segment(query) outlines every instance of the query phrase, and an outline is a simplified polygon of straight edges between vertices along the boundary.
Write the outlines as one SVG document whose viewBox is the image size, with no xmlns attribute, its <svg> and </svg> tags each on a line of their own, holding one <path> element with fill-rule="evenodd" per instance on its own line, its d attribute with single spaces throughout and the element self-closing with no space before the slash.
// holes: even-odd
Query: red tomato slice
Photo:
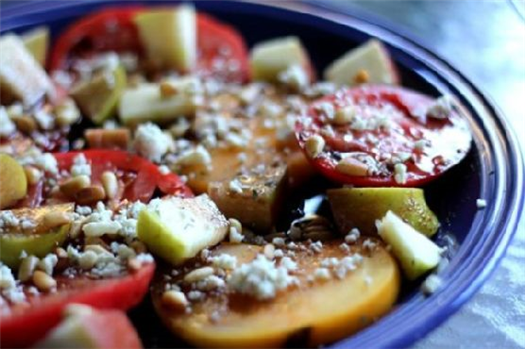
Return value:
<svg viewBox="0 0 525 350">
<path fill-rule="evenodd" d="M 126 187 L 122 198 L 132 201 L 139 200 L 143 202 L 148 202 L 152 197 L 157 188 L 165 194 L 187 197 L 193 196 L 191 191 L 176 174 L 170 173 L 166 174 L 162 174 L 159 170 L 158 166 L 141 157 L 124 151 L 112 150 L 85 150 L 87 151 L 76 152 L 58 153 L 54 154 L 60 170 L 69 170 L 73 163 L 74 159 L 78 154 L 82 153 L 91 164 L 92 172 L 92 182 L 96 183 L 100 182 L 101 175 L 105 171 L 121 171 L 135 176 Z"/>
<path fill-rule="evenodd" d="M 76 22 L 64 33 L 59 37 L 52 53 L 49 67 L 50 71 L 69 69 L 71 63 L 75 58 L 88 57 L 95 53 L 111 51 L 142 53 L 142 48 L 137 29 L 133 21 L 134 16 L 145 9 L 140 7 L 106 9 L 88 16 Z M 197 17 L 197 26 L 198 56 L 197 73 L 206 76 L 213 76 L 218 79 L 231 82 L 246 82 L 249 77 L 247 48 L 242 36 L 232 27 L 222 23 L 207 15 L 199 13 Z"/>
<path fill-rule="evenodd" d="M 28 293 L 28 302 L 8 309 L 0 307 L 0 342 L 4 348 L 17 347 L 27 347 L 39 340 L 52 328 L 58 324 L 62 318 L 63 311 L 68 304 L 76 303 L 89 305 L 101 309 L 115 309 L 126 310 L 138 304 L 146 294 L 155 269 L 155 264 L 146 264 L 137 271 L 121 277 L 106 279 L 96 280 L 85 277 L 79 277 L 72 279 L 65 277 L 55 277 L 58 283 L 57 292 L 39 296 L 32 296 Z"/>
<path fill-rule="evenodd" d="M 306 115 L 299 118 L 296 124 L 296 138 L 304 151 L 306 140 L 315 135 L 321 136 L 326 144 L 322 153 L 314 158 L 305 152 L 312 163 L 324 176 L 336 182 L 361 186 L 398 186 L 403 187 L 420 186 L 432 180 L 462 160 L 470 149 L 472 136 L 466 120 L 453 109 L 445 119 L 438 119 L 427 117 L 428 109 L 436 105 L 436 100 L 424 95 L 404 88 L 388 86 L 367 86 L 350 89 L 343 89 L 331 96 L 326 97 L 312 103 Z M 358 175 L 351 171 L 345 171 L 336 165 L 340 160 L 348 157 L 358 161 L 365 174 Z M 350 108 L 354 116 L 349 123 L 336 125 L 329 116 L 346 107 Z M 395 167 L 398 162 L 406 166 L 406 174 L 398 174 L 397 181 Z"/>
<path fill-rule="evenodd" d="M 51 54 L 49 69 L 51 71 L 69 68 L 72 59 L 80 57 L 88 56 L 94 52 L 114 51 L 119 52 L 140 52 L 141 48 L 138 36 L 138 32 L 133 20 L 134 16 L 141 10 L 141 7 L 127 7 L 125 8 L 109 8 L 82 18 L 69 27 L 58 39 Z"/>
<path fill-rule="evenodd" d="M 246 45 L 242 37 L 234 28 L 219 21 L 208 15 L 200 13 L 197 18 L 197 37 L 199 53 L 197 71 L 204 76 L 212 76 L 222 81 L 243 83 L 249 79 L 248 56 Z"/>
</svg>

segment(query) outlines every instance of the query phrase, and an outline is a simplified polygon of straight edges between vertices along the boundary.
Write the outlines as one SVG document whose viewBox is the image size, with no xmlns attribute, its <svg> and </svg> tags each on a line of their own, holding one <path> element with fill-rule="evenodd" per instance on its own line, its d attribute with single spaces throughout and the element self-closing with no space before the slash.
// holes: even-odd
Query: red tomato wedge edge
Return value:
<svg viewBox="0 0 525 350">
<path fill-rule="evenodd" d="M 467 120 L 453 109 L 446 119 L 438 119 L 427 117 L 428 110 L 434 106 L 437 100 L 406 88 L 379 85 L 343 89 L 330 96 L 325 97 L 312 103 L 305 115 L 298 117 L 295 128 L 295 134 L 299 144 L 314 167 L 325 177 L 339 183 L 361 186 L 385 186 L 408 187 L 420 186 L 436 178 L 461 161 L 470 150 L 472 136 Z M 339 160 L 351 156 L 373 166 L 366 175 L 357 176 L 335 169 Z M 336 112 L 340 109 L 350 106 L 354 107 L 355 115 L 351 122 L 345 125 L 335 125 L 330 121 L 324 108 L 327 104 L 332 106 Z M 320 135 L 325 141 L 325 147 L 321 154 L 313 159 L 306 151 L 306 140 L 315 135 Z M 405 164 L 407 172 L 396 179 L 394 167 L 397 163 Z"/>
<path fill-rule="evenodd" d="M 58 324 L 62 318 L 65 307 L 69 304 L 75 303 L 84 304 L 102 309 L 115 309 L 126 310 L 140 303 L 147 292 L 155 269 L 155 264 L 151 263 L 144 265 L 138 270 L 127 275 L 115 278 L 95 280 L 84 277 L 71 279 L 64 277 L 57 277 L 58 292 L 42 296 L 31 296 L 27 304 L 12 308 L 10 314 L 1 314 L 0 319 L 0 343 L 3 348 L 18 347 L 27 347 L 39 340 L 52 328 Z"/>
<path fill-rule="evenodd" d="M 139 12 L 148 10 L 141 7 L 128 7 L 124 8 L 108 8 L 85 17 L 74 23 L 59 37 L 52 52 L 49 67 L 50 71 L 69 69 L 69 61 L 77 54 L 76 51 L 83 45 L 88 47 L 81 48 L 85 51 L 104 52 L 110 51 L 142 53 L 142 46 L 139 38 L 138 31 L 133 19 Z M 242 36 L 232 27 L 217 20 L 205 14 L 197 13 L 197 36 L 198 56 L 197 71 L 204 76 L 213 76 L 227 82 L 246 82 L 249 78 L 248 51 Z"/>
<path fill-rule="evenodd" d="M 193 195 L 191 191 L 175 173 L 162 174 L 158 166 L 139 156 L 124 151 L 112 150 L 89 150 L 76 152 L 58 153 L 54 154 L 60 170 L 69 170 L 71 167 L 76 156 L 82 153 L 91 164 L 92 170 L 92 181 L 98 181 L 104 171 L 109 170 L 113 171 L 118 170 L 132 172 L 137 175 L 132 185 L 127 188 L 123 198 L 133 201 L 139 200 L 143 202 L 148 202 L 152 197 L 157 188 L 165 194 L 174 195 L 185 197 L 192 197 Z"/>
</svg>

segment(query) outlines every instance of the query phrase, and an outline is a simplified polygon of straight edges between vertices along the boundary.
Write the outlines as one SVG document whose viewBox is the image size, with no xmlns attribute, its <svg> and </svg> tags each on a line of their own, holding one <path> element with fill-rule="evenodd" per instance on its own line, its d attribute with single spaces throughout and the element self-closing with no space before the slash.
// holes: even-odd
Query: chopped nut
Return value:
<svg viewBox="0 0 525 350">
<path fill-rule="evenodd" d="M 31 279 L 39 261 L 39 259 L 32 255 L 23 259 L 18 272 L 18 278 L 21 282 L 25 282 L 30 280 Z"/>
<path fill-rule="evenodd" d="M 165 291 L 162 295 L 162 303 L 167 306 L 174 309 L 179 310 L 184 310 L 188 304 L 188 300 L 183 292 L 172 290 L 168 290 L 170 291 Z"/>
<path fill-rule="evenodd" d="M 84 137 L 86 138 L 89 148 L 117 149 L 127 150 L 129 147 L 131 137 L 130 130 L 126 128 L 117 128 L 113 129 L 87 129 L 84 133 Z"/>
<path fill-rule="evenodd" d="M 307 153 L 311 158 L 315 158 L 319 156 L 323 151 L 325 146 L 325 140 L 319 135 L 311 135 L 305 142 L 305 148 Z"/>
<path fill-rule="evenodd" d="M 207 266 L 208 267 L 204 267 L 196 269 L 185 275 L 184 280 L 184 282 L 191 283 L 196 282 L 202 280 L 207 277 L 213 275 L 214 271 L 215 270 L 211 267 Z"/>
<path fill-rule="evenodd" d="M 130 259 L 129 258 L 127 265 L 130 270 L 135 271 L 139 270 L 141 268 L 142 264 L 138 259 L 134 258 Z"/>
<path fill-rule="evenodd" d="M 352 157 L 346 157 L 339 161 L 336 166 L 336 170 L 344 174 L 351 176 L 368 176 L 368 167 L 367 165 Z"/>
<path fill-rule="evenodd" d="M 345 107 L 340 109 L 336 112 L 332 121 L 330 121 L 334 124 L 339 125 L 345 125 L 351 123 L 354 118 L 356 114 L 356 112 L 355 107 L 351 106 L 347 106 Z"/>
<path fill-rule="evenodd" d="M 18 129 L 24 133 L 29 134 L 36 130 L 37 129 L 37 125 L 35 119 L 27 115 L 21 115 L 23 116 L 18 116 L 12 119 Z"/>
<path fill-rule="evenodd" d="M 81 115 L 79 110 L 72 98 L 67 98 L 55 107 L 55 112 L 57 123 L 61 126 L 68 126 L 74 123 L 80 119 Z"/>
<path fill-rule="evenodd" d="M 44 272 L 38 270 L 34 272 L 33 277 L 32 279 L 34 284 L 40 291 L 47 292 L 51 290 L 57 286 L 57 283 L 55 279 Z"/>
<path fill-rule="evenodd" d="M 29 184 L 34 185 L 38 183 L 42 177 L 42 171 L 41 171 L 36 168 L 32 166 L 24 166 L 24 171 Z"/>
<path fill-rule="evenodd" d="M 116 176 L 113 172 L 109 171 L 105 171 L 102 175 L 101 177 L 101 181 L 106 194 L 109 199 L 114 199 L 118 192 L 118 181 Z"/>
<path fill-rule="evenodd" d="M 78 204 L 84 205 L 96 203 L 105 199 L 106 195 L 103 187 L 99 185 L 91 186 L 85 188 L 81 190 L 75 195 L 75 199 Z"/>
<path fill-rule="evenodd" d="M 354 77 L 354 81 L 356 84 L 360 84 L 367 83 L 369 80 L 369 74 L 367 70 L 361 69 L 360 69 Z"/>
<path fill-rule="evenodd" d="M 172 83 L 167 81 L 162 81 L 159 86 L 161 97 L 165 98 L 173 96 L 177 94 L 178 90 L 176 86 Z"/>
<path fill-rule="evenodd" d="M 274 259 L 275 246 L 272 244 L 266 244 L 263 249 L 263 252 L 267 259 L 272 260 Z"/>
<path fill-rule="evenodd" d="M 69 179 L 60 185 L 60 191 L 69 197 L 74 197 L 77 193 L 86 188 L 90 186 L 91 180 L 89 176 L 85 175 L 79 175 Z"/>
<path fill-rule="evenodd" d="M 49 229 L 53 228 L 67 224 L 71 222 L 71 216 L 64 212 L 49 212 L 44 215 L 43 220 L 43 224 L 45 228 Z"/>
</svg>

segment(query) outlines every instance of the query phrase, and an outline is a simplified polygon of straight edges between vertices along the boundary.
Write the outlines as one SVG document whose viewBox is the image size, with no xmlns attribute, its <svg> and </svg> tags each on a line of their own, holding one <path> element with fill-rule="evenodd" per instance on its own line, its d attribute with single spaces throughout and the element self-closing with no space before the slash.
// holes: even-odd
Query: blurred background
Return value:
<svg viewBox="0 0 525 350">
<path fill-rule="evenodd" d="M 386 24 L 392 29 L 400 29 L 448 61 L 465 75 L 493 101 L 510 121 L 525 153 L 525 0 L 464 0 L 460 1 L 428 0 L 393 1 L 381 0 L 358 1 L 340 0 L 323 0 L 310 3 L 341 13 L 357 14 L 374 18 Z M 525 348 L 525 280 L 525 222 L 522 217 L 518 232 L 501 264 L 479 293 L 455 315 L 421 341 L 415 344 L 415 348 Z"/>
</svg>

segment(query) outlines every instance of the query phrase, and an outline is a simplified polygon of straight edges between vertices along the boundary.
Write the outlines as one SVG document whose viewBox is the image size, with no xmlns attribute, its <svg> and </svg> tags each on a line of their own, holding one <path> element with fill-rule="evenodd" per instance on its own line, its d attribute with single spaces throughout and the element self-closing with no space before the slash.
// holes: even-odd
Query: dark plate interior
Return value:
<svg viewBox="0 0 525 350">
<path fill-rule="evenodd" d="M 521 203 L 517 194 L 522 193 L 522 164 L 513 137 L 505 127 L 505 122 L 478 90 L 450 66 L 409 39 L 390 32 L 377 23 L 372 24 L 356 17 L 344 17 L 344 24 L 311 14 L 248 3 L 201 1 L 196 4 L 200 10 L 208 12 L 233 25 L 241 32 L 250 46 L 261 40 L 286 35 L 297 35 L 302 39 L 319 73 L 335 58 L 374 35 L 386 43 L 399 68 L 404 85 L 434 96 L 450 92 L 460 99 L 465 108 L 464 112 L 470 123 L 474 134 L 475 142 L 465 161 L 425 188 L 425 193 L 430 206 L 437 214 L 442 224 L 437 240 L 442 240 L 451 233 L 461 246 L 444 272 L 445 287 L 430 298 L 425 298 L 418 292 L 417 283 L 406 285 L 401 299 L 395 311 L 377 323 L 355 336 L 330 346 L 337 347 L 390 347 L 405 346 L 419 338 L 436 326 L 468 299 L 492 270 L 501 257 L 514 230 Z M 49 25 L 54 38 L 72 21 L 103 6 L 127 6 L 125 1 L 92 2 L 80 1 L 73 6 L 65 2 L 37 1 L 29 5 L 15 6 L 2 11 L 2 32 L 9 30 L 21 32 L 37 25 Z M 173 347 L 179 345 L 162 326 L 151 310 L 148 300 L 130 313 L 143 338 L 145 347 Z M 484 211 L 477 211 L 476 198 L 487 198 L 488 206 Z M 166 1 L 148 1 L 148 4 L 166 4 Z"/>
</svg>

